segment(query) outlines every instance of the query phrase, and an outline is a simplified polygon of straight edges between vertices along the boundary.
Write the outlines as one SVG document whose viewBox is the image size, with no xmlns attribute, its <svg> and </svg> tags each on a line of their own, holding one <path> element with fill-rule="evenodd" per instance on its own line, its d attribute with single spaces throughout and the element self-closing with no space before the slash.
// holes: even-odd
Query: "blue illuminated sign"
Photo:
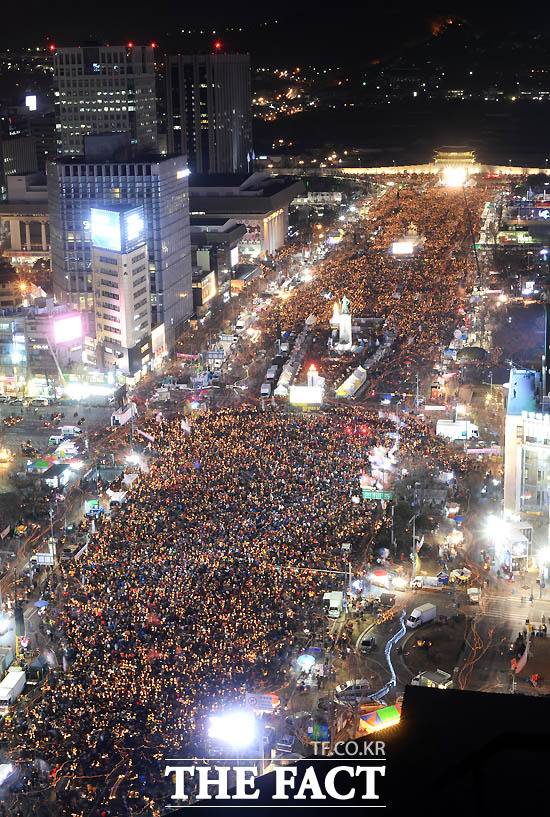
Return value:
<svg viewBox="0 0 550 817">
<path fill-rule="evenodd" d="M 92 245 L 96 247 L 119 252 L 121 251 L 121 236 L 120 213 L 116 211 L 92 208 L 91 213 L 91 235 Z"/>
<path fill-rule="evenodd" d="M 110 208 L 91 208 L 90 226 L 92 245 L 97 248 L 126 253 L 132 251 L 145 244 L 145 221 L 143 207 Z"/>
</svg>

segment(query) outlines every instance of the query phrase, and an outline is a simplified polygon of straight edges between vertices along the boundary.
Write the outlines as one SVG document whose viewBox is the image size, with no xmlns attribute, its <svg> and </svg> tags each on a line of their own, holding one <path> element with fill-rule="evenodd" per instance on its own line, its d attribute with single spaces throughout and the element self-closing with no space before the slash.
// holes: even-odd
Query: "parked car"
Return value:
<svg viewBox="0 0 550 817">
<path fill-rule="evenodd" d="M 359 646 L 359 649 L 362 654 L 369 654 L 376 649 L 376 640 L 375 636 L 368 636 L 362 639 Z"/>
</svg>

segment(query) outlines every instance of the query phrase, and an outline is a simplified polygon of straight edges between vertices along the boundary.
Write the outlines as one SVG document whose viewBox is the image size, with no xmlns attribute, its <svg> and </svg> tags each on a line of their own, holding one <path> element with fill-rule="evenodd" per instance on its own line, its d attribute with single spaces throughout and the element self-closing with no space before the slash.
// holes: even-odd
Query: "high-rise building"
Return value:
<svg viewBox="0 0 550 817">
<path fill-rule="evenodd" d="M 80 310 L 93 309 L 91 209 L 124 205 L 143 206 L 148 257 L 147 261 L 153 327 L 164 324 L 167 350 L 173 349 L 175 339 L 193 310 L 190 231 L 188 197 L 188 172 L 184 156 L 133 159 L 117 162 L 93 161 L 84 157 L 76 159 L 60 159 L 48 165 L 48 192 L 53 288 L 57 300 L 68 303 Z"/>
<path fill-rule="evenodd" d="M 4 138 L 0 138 L 0 200 L 6 197 L 7 189 L 7 177 L 11 175 L 18 175 L 36 172 L 38 168 L 37 159 L 36 144 L 34 138 L 27 136 L 8 136 Z"/>
<path fill-rule="evenodd" d="M 168 153 L 187 154 L 190 170 L 199 173 L 229 173 L 244 172 L 248 170 L 248 161 L 252 148 L 251 78 L 249 54 L 174 55 L 167 58 L 166 80 L 167 122 L 167 137 Z"/>
<path fill-rule="evenodd" d="M 66 156 L 77 156 L 83 154 L 85 136 L 102 133 L 121 132 L 129 134 L 131 143 L 143 151 L 156 151 L 157 147 L 154 47 L 129 44 L 125 46 L 103 46 L 99 45 L 58 49 L 54 56 L 54 77 L 56 100 L 58 111 L 56 128 L 57 132 L 57 153 Z"/>
<path fill-rule="evenodd" d="M 509 381 L 505 432 L 504 510 L 506 514 L 536 513 L 548 513 L 550 485 L 550 416 L 548 400 L 542 397 L 542 386 L 540 373 L 534 370 L 520 370 L 512 368 Z"/>
<path fill-rule="evenodd" d="M 91 208 L 92 276 L 94 293 L 96 340 L 102 355 L 101 368 L 116 368 L 126 375 L 132 376 L 151 367 L 151 317 L 147 246 L 145 242 L 145 223 L 143 207 L 126 206 L 121 208 Z"/>
</svg>

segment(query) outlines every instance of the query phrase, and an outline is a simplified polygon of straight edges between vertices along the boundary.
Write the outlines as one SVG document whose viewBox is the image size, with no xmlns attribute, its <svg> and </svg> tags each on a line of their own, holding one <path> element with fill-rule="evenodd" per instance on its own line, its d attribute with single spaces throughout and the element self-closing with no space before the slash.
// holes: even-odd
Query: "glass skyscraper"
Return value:
<svg viewBox="0 0 550 817">
<path fill-rule="evenodd" d="M 198 173 L 231 173 L 248 172 L 247 157 L 252 151 L 251 76 L 249 54 L 217 54 L 167 56 L 166 80 L 167 88 L 167 134 L 168 152 L 176 154 L 186 154 L 192 171 Z"/>
</svg>

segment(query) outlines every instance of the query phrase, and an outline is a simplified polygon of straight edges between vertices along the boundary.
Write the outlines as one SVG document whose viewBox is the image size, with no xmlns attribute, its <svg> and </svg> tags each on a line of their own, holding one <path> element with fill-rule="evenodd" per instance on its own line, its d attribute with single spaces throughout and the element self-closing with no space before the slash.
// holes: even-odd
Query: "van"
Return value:
<svg viewBox="0 0 550 817">
<path fill-rule="evenodd" d="M 271 384 L 269 383 L 264 383 L 261 385 L 260 396 L 263 397 L 270 397 L 271 395 Z"/>
<path fill-rule="evenodd" d="M 60 433 L 66 436 L 71 437 L 78 436 L 82 434 L 82 429 L 78 426 L 70 425 L 62 426 L 58 429 Z"/>
<path fill-rule="evenodd" d="M 349 680 L 337 686 L 335 690 L 335 697 L 343 701 L 353 701 L 353 700 L 367 697 L 371 686 L 368 679 L 362 678 L 364 679 Z"/>
<path fill-rule="evenodd" d="M 278 370 L 276 366 L 270 366 L 267 371 L 266 376 L 266 381 L 272 381 L 276 379 Z"/>
</svg>

